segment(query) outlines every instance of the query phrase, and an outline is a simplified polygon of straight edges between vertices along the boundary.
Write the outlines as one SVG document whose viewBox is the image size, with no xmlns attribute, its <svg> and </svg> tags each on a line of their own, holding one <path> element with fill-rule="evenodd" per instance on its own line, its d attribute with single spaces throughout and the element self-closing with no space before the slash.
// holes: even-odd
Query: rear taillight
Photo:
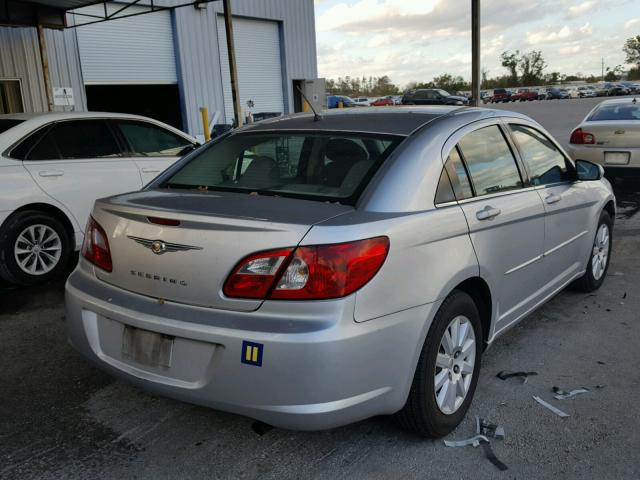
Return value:
<svg viewBox="0 0 640 480">
<path fill-rule="evenodd" d="M 285 300 L 314 300 L 344 297 L 359 289 L 372 279 L 385 261 L 389 247 L 388 237 L 375 238 L 338 244 L 299 247 L 295 249 L 284 249 L 254 254 L 242 260 L 227 280 L 224 287 L 224 294 L 230 297 L 263 299 L 267 298 Z"/>
<path fill-rule="evenodd" d="M 570 137 L 570 144 L 595 144 L 595 137 L 593 134 L 585 132 L 580 128 L 576 128 L 572 133 Z"/>
<path fill-rule="evenodd" d="M 112 272 L 112 261 L 107 236 L 104 230 L 95 220 L 92 216 L 90 216 L 86 227 L 84 239 L 81 252 L 84 257 L 96 266 L 108 272 Z"/>
</svg>

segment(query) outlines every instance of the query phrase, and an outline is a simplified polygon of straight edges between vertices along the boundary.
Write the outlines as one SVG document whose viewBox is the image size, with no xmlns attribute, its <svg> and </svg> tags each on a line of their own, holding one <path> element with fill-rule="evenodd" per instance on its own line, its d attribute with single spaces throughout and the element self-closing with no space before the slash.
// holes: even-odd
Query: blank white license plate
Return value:
<svg viewBox="0 0 640 480">
<path fill-rule="evenodd" d="M 123 356 L 143 365 L 157 367 L 170 367 L 174 337 L 137 328 L 125 326 L 123 337 L 122 351 Z"/>
<path fill-rule="evenodd" d="M 619 165 L 625 165 L 629 163 L 630 159 L 630 152 L 605 152 L 604 159 L 606 164 Z"/>
</svg>

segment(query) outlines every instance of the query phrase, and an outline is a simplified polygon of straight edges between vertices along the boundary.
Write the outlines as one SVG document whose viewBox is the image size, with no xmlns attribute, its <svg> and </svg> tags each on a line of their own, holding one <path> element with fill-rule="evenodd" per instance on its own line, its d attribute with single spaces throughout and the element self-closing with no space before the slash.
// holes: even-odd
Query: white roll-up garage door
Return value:
<svg viewBox="0 0 640 480">
<path fill-rule="evenodd" d="M 241 104 L 243 112 L 277 112 L 284 113 L 284 103 L 279 29 L 277 22 L 234 18 L 233 22 L 234 38 Z M 234 117 L 225 28 L 223 17 L 218 17 L 218 36 L 221 62 L 226 122 L 231 123 Z"/>
<path fill-rule="evenodd" d="M 82 71 L 85 84 L 162 84 L 177 83 L 176 64 L 171 16 L 169 10 L 150 13 L 76 28 L 77 32 Z M 93 13 L 91 9 L 103 10 L 102 4 L 82 9 L 82 13 Z M 122 13 L 135 13 L 135 8 L 144 8 L 132 6 Z M 110 9 L 123 7 L 117 4 L 109 4 Z"/>
</svg>

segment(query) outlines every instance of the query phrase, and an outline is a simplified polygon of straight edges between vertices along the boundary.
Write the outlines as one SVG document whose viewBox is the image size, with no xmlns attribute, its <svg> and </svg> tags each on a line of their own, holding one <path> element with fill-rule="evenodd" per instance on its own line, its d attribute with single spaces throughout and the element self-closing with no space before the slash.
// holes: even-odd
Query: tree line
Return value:
<svg viewBox="0 0 640 480">
<path fill-rule="evenodd" d="M 482 70 L 481 89 L 490 89 L 523 86 L 549 85 L 572 81 L 583 81 L 587 83 L 594 83 L 602 80 L 601 76 L 577 74 L 569 75 L 557 71 L 544 73 L 548 65 L 543 56 L 541 51 L 535 50 L 529 52 L 511 51 L 507 50 L 500 54 L 501 66 L 505 68 L 507 73 L 489 79 L 486 71 Z M 380 77 L 340 77 L 336 80 L 332 79 L 326 79 L 326 89 L 329 94 L 338 94 L 352 96 L 380 97 L 390 95 L 395 95 L 407 90 L 419 88 L 440 88 L 451 92 L 471 90 L 471 84 L 461 76 L 447 73 L 435 77 L 429 82 L 411 82 L 403 89 L 393 83 L 389 77 L 385 75 Z M 633 80 L 640 79 L 640 34 L 626 40 L 622 50 L 626 55 L 626 63 L 636 65 L 628 71 L 628 79 Z M 605 81 L 618 81 L 623 74 L 622 65 L 606 68 Z"/>
</svg>

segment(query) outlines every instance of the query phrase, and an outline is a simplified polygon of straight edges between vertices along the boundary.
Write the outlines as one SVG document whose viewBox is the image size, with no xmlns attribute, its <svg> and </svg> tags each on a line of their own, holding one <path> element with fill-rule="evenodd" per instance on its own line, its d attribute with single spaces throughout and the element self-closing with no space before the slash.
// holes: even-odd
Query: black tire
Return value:
<svg viewBox="0 0 640 480">
<path fill-rule="evenodd" d="M 592 292 L 600 288 L 606 278 L 608 269 L 610 264 L 611 253 L 613 242 L 613 220 L 607 211 L 602 211 L 600 217 L 592 245 L 589 251 L 589 257 L 587 263 L 586 273 L 572 284 L 572 289 L 584 292 Z M 592 266 L 592 261 L 594 254 L 594 249 L 593 247 L 600 228 L 602 224 L 606 224 L 608 228 L 609 240 L 608 245 L 607 260 L 604 271 L 598 280 L 595 278 Z"/>
<path fill-rule="evenodd" d="M 482 347 L 483 343 L 482 328 L 478 309 L 472 298 L 466 293 L 455 289 L 445 300 L 437 312 L 424 343 L 416 369 L 408 398 L 403 408 L 394 415 L 396 422 L 404 429 L 425 437 L 440 437 L 446 435 L 458 426 L 463 419 L 473 398 L 479 375 Z M 442 338 L 451 321 L 458 315 L 465 315 L 473 327 L 476 340 L 474 371 L 465 399 L 457 410 L 450 414 L 444 414 L 437 405 L 434 378 L 436 366 L 436 359 Z"/>
<path fill-rule="evenodd" d="M 8 218 L 0 230 L 0 277 L 9 282 L 20 285 L 33 285 L 43 283 L 61 274 L 66 268 L 73 249 L 71 236 L 60 220 L 40 211 L 23 211 L 14 214 Z M 60 240 L 60 257 L 54 267 L 46 273 L 35 275 L 23 271 L 16 260 L 14 253 L 14 248 L 19 235 L 31 225 L 46 225 L 56 232 Z"/>
</svg>

